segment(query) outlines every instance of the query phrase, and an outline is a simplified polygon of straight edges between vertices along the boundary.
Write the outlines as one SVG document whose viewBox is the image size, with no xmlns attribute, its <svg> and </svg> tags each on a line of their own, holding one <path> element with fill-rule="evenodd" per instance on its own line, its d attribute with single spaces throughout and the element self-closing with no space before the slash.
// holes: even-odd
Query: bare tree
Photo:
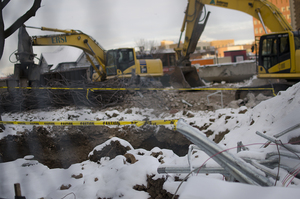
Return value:
<svg viewBox="0 0 300 199">
<path fill-rule="evenodd" d="M 0 44 L 0 59 L 1 59 L 3 52 L 5 43 L 5 39 L 10 36 L 20 27 L 29 19 L 34 16 L 35 16 L 37 10 L 40 8 L 41 0 L 34 0 L 34 2 L 31 8 L 23 15 L 14 22 L 10 27 L 5 30 L 4 29 L 4 25 L 2 11 L 4 7 L 8 4 L 10 0 L 4 0 L 0 2 Z"/>
<path fill-rule="evenodd" d="M 135 42 L 137 47 L 139 47 L 139 51 L 141 55 L 145 54 L 146 49 L 147 51 L 148 46 L 147 41 L 144 39 L 140 39 L 136 41 Z"/>
<path fill-rule="evenodd" d="M 0 59 L 1 59 L 3 54 L 5 42 L 5 39 L 12 35 L 16 30 L 20 27 L 29 19 L 34 16 L 35 16 L 36 11 L 40 8 L 41 0 L 34 0 L 34 2 L 31 8 L 23 15 L 14 22 L 10 27 L 5 30 L 3 18 L 2 11 L 5 7 L 10 1 L 11 0 L 4 0 L 0 1 Z M 3 124 L 0 124 L 0 128 L 2 129 L 6 129 L 5 128 Z M 0 116 L 0 120 L 2 121 L 1 114 Z"/>
<path fill-rule="evenodd" d="M 150 54 L 155 53 L 153 52 L 157 49 L 156 48 L 158 45 L 157 41 L 153 40 L 149 40 L 148 43 L 150 51 Z"/>
<path fill-rule="evenodd" d="M 148 40 L 142 39 L 138 39 L 140 40 L 135 41 L 137 47 L 139 47 L 140 53 L 141 54 L 143 55 L 147 52 L 145 51 L 149 51 L 151 53 L 149 54 L 153 53 L 153 50 L 154 52 L 156 46 L 158 46 L 156 41 L 152 40 L 146 41 Z"/>
</svg>

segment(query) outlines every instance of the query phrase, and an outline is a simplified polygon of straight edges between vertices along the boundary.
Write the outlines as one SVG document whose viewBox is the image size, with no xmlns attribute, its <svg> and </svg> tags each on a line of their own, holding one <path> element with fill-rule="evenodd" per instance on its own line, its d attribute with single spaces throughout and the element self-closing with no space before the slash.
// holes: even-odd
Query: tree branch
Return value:
<svg viewBox="0 0 300 199">
<path fill-rule="evenodd" d="M 35 0 L 32 7 L 22 16 L 13 23 L 9 28 L 4 31 L 4 38 L 6 38 L 13 34 L 16 30 L 30 18 L 34 16 L 35 16 L 36 11 L 40 8 L 41 0 Z"/>
<path fill-rule="evenodd" d="M 4 37 L 4 25 L 2 13 L 2 8 L 3 10 L 2 4 L 0 4 L 0 60 L 1 58 L 3 53 L 5 40 Z"/>
</svg>

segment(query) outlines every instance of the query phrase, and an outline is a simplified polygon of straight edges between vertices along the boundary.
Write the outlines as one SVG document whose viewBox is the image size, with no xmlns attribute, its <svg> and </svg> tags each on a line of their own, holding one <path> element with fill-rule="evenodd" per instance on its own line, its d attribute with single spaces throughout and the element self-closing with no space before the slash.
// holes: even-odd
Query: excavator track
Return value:
<svg viewBox="0 0 300 199">
<path fill-rule="evenodd" d="M 262 94 L 266 96 L 274 96 L 274 94 L 277 95 L 279 91 L 284 91 L 293 85 L 293 83 L 288 82 L 286 83 L 277 83 L 261 85 L 260 86 L 240 87 L 240 89 L 235 92 L 235 99 L 237 100 L 246 98 L 248 93 L 252 93 L 256 96 L 261 93 Z M 273 88 L 273 90 L 268 89 L 264 90 L 262 89 L 264 88 Z M 248 89 L 250 90 L 247 90 Z"/>
</svg>

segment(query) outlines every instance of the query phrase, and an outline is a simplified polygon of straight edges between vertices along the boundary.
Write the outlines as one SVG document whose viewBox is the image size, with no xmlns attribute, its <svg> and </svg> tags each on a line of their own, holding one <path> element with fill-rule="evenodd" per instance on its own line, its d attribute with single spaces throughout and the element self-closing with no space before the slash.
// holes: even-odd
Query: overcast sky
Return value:
<svg viewBox="0 0 300 199">
<path fill-rule="evenodd" d="M 27 21 L 25 25 L 29 26 L 57 28 L 62 29 L 73 29 L 80 30 L 96 39 L 105 49 L 109 49 L 123 47 L 135 47 L 138 40 L 142 39 L 155 41 L 159 44 L 163 40 L 170 40 L 177 43 L 180 35 L 180 31 L 187 3 L 187 0 L 42 0 L 41 8 L 37 11 L 36 16 Z M 254 39 L 252 17 L 242 12 L 210 6 L 206 6 L 207 10 L 211 12 L 206 28 L 200 39 L 207 41 L 229 39 L 234 39 L 236 44 L 251 43 Z M 5 22 L 5 28 L 8 28 L 11 24 L 14 21 L 29 9 L 33 3 L 33 0 L 13 0 L 3 9 L 3 14 Z M 17 31 L 12 36 L 6 39 L 4 53 L 0 62 L 1 74 L 13 74 L 13 63 L 9 63 L 9 57 L 12 52 L 17 49 Z M 54 48 L 38 47 L 34 47 L 34 53 L 39 54 L 42 52 L 55 50 Z M 32 29 L 27 29 L 30 35 L 39 35 L 50 34 L 48 32 Z M 13 62 L 16 56 L 11 56 Z"/>
</svg>

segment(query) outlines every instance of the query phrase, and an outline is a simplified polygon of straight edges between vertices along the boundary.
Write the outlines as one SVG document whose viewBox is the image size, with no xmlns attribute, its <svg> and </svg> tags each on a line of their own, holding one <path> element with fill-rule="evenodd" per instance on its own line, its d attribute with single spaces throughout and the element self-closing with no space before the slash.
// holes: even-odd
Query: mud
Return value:
<svg viewBox="0 0 300 199">
<path fill-rule="evenodd" d="M 112 137 L 118 137 L 127 140 L 135 148 L 143 148 L 147 150 L 150 150 L 155 147 L 170 149 L 174 151 L 177 155 L 182 156 L 186 154 L 190 143 L 186 138 L 177 132 L 161 127 L 158 129 L 151 126 L 146 126 L 142 128 L 129 127 L 121 129 L 117 128 L 99 127 L 69 127 L 67 131 L 64 127 L 57 127 L 53 128 L 52 132 L 43 127 L 35 127 L 32 132 L 23 132 L 18 135 L 10 135 L 0 140 L 0 144 L 1 162 L 13 161 L 18 158 L 22 158 L 27 155 L 34 155 L 35 159 L 50 168 L 66 168 L 75 163 L 79 163 L 88 159 L 88 154 L 98 145 L 106 141 Z"/>
</svg>

